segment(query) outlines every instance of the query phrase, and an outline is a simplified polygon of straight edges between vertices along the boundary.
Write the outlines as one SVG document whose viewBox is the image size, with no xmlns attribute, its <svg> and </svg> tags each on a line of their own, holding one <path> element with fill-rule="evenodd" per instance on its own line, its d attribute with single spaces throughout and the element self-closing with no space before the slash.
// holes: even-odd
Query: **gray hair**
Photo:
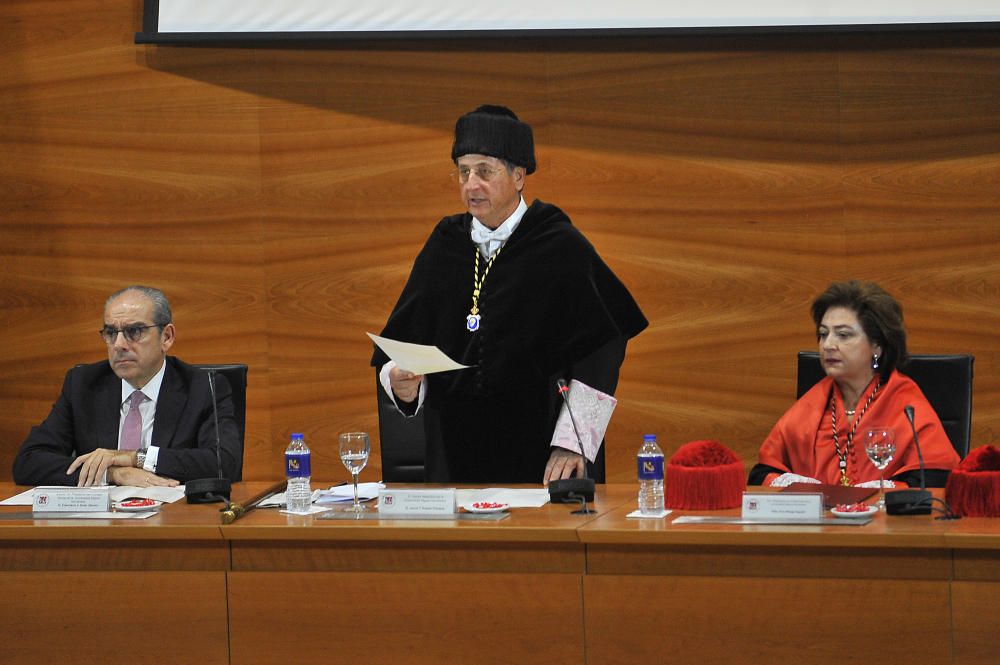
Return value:
<svg viewBox="0 0 1000 665">
<path fill-rule="evenodd" d="M 153 324 L 162 328 L 172 322 L 172 311 L 168 300 L 164 293 L 160 290 L 152 287 L 140 285 L 130 285 L 110 295 L 107 299 L 105 305 L 105 309 L 117 298 L 129 292 L 136 292 L 150 299 L 153 304 Z"/>
</svg>

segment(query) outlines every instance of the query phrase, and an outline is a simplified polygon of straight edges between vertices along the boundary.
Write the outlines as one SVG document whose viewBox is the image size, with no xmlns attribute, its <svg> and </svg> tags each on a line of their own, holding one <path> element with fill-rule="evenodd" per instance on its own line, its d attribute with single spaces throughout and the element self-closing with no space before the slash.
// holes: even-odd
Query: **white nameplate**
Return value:
<svg viewBox="0 0 1000 665">
<path fill-rule="evenodd" d="M 755 493 L 747 492 L 743 494 L 742 507 L 742 519 L 747 520 L 759 519 L 764 520 L 772 520 L 821 519 L 823 515 L 823 493 Z"/>
<path fill-rule="evenodd" d="M 390 516 L 395 515 L 433 515 L 454 514 L 456 510 L 456 491 L 453 487 L 446 489 L 380 489 L 378 511 L 380 515 Z"/>
<path fill-rule="evenodd" d="M 106 512 L 110 510 L 110 487 L 63 487 L 41 486 L 34 489 L 32 493 L 32 512 Z"/>
</svg>

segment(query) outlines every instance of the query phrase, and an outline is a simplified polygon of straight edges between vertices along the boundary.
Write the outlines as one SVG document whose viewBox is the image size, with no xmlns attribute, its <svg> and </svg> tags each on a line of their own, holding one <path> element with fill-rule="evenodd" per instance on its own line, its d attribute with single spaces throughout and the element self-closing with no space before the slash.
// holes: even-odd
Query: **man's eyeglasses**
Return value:
<svg viewBox="0 0 1000 665">
<path fill-rule="evenodd" d="M 485 164 L 480 164 L 473 167 L 460 167 L 451 173 L 452 178 L 458 182 L 463 184 L 467 183 L 473 173 L 475 174 L 478 179 L 484 182 L 488 182 L 507 169 L 502 167 L 496 168 L 491 167 Z"/>
<path fill-rule="evenodd" d="M 107 325 L 98 332 L 107 345 L 113 345 L 115 342 L 119 333 L 123 334 L 128 342 L 136 342 L 140 341 L 146 329 L 162 327 L 156 324 L 148 325 L 132 325 L 121 328 L 115 328 Z"/>
</svg>

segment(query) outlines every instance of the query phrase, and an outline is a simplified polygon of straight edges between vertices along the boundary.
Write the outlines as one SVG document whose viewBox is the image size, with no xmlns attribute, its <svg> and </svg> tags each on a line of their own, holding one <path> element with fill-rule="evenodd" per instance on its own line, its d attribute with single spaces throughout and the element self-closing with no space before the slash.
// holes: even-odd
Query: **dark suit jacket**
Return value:
<svg viewBox="0 0 1000 665">
<path fill-rule="evenodd" d="M 77 366 L 67 373 L 61 394 L 45 421 L 32 429 L 15 458 L 13 472 L 15 483 L 22 485 L 76 485 L 80 471 L 68 476 L 65 471 L 75 457 L 100 448 L 117 449 L 120 415 L 121 381 L 106 360 L 98 363 Z M 215 447 L 215 429 L 210 391 L 206 373 L 169 355 L 156 406 L 151 444 L 160 447 L 156 474 L 185 482 L 192 479 L 216 477 L 218 472 Z M 216 374 L 216 384 L 223 476 L 232 480 L 239 480 L 242 466 L 242 444 L 235 419 L 229 383 L 224 376 Z"/>
</svg>

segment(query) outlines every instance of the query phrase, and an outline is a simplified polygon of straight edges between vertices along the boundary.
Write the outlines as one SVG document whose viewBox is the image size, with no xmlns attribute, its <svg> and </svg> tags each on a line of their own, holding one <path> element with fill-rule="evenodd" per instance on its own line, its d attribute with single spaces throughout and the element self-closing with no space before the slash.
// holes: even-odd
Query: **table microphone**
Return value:
<svg viewBox="0 0 1000 665">
<path fill-rule="evenodd" d="M 218 474 L 218 478 L 208 478 L 191 480 L 185 483 L 185 493 L 188 503 L 195 504 L 220 502 L 229 503 L 229 498 L 231 494 L 231 481 L 223 477 L 221 458 L 221 439 L 219 427 L 215 385 L 215 369 L 207 369 L 210 392 L 212 399 L 215 430 L 215 443 Z"/>
<path fill-rule="evenodd" d="M 898 515 L 918 515 L 931 513 L 932 496 L 930 492 L 925 489 L 925 472 L 923 459 L 914 420 L 914 407 L 907 404 L 904 408 L 904 412 L 910 424 L 917 450 L 920 467 L 920 489 L 910 489 L 891 492 L 885 495 L 885 506 L 887 514 Z"/>
<path fill-rule="evenodd" d="M 549 484 L 550 501 L 554 503 L 563 503 L 580 502 L 581 508 L 571 514 L 593 514 L 597 512 L 587 507 L 587 501 L 593 501 L 595 492 L 595 481 L 587 476 L 586 466 L 587 461 L 582 442 L 570 404 L 568 397 L 569 388 L 565 379 L 559 378 L 557 382 L 558 391 L 563 400 L 570 418 L 583 461 L 583 473 L 581 478 L 574 478 L 553 480 Z"/>
</svg>

